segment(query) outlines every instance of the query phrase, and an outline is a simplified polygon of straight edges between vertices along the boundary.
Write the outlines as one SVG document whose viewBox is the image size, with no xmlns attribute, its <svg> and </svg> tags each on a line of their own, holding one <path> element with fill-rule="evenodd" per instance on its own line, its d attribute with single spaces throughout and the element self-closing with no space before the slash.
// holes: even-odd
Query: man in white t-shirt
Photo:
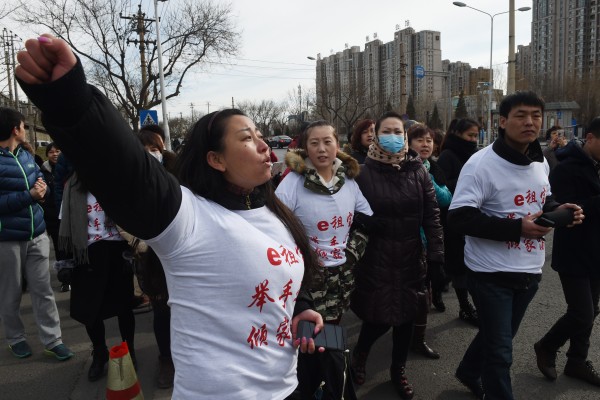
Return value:
<svg viewBox="0 0 600 400">
<path fill-rule="evenodd" d="M 462 169 L 448 215 L 448 224 L 458 232 L 465 234 L 465 263 L 469 269 L 468 286 L 479 314 L 479 331 L 467 350 L 456 372 L 456 378 L 480 398 L 509 400 L 513 399 L 510 375 L 512 360 L 512 341 L 528 306 L 537 291 L 545 258 L 545 235 L 552 230 L 533 222 L 541 214 L 559 207 L 575 208 L 578 221 L 582 216 L 581 209 L 574 205 L 560 205 L 552 200 L 548 178 L 549 168 L 537 139 L 542 125 L 544 101 L 533 92 L 518 92 L 506 97 L 500 105 L 499 136 L 494 143 L 473 155 Z"/>
</svg>

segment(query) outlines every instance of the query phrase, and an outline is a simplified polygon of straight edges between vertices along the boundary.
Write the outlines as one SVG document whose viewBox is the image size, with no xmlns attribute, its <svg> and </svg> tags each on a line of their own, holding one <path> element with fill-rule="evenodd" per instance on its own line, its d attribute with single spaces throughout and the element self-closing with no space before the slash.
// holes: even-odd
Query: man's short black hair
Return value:
<svg viewBox="0 0 600 400">
<path fill-rule="evenodd" d="M 521 105 L 540 107 L 542 112 L 544 111 L 545 107 L 545 103 L 543 99 L 534 92 L 530 91 L 518 91 L 505 97 L 500 104 L 499 111 L 500 116 L 507 117 L 511 110 L 515 107 Z"/>
<path fill-rule="evenodd" d="M 522 105 L 537 107 L 540 107 L 543 114 L 545 108 L 545 104 L 544 100 L 533 91 L 518 91 L 505 97 L 500 104 L 499 111 L 499 116 L 507 118 L 511 110 L 516 107 Z M 504 136 L 505 130 L 499 126 L 498 128 L 498 132 L 500 136 Z"/>
<path fill-rule="evenodd" d="M 18 111 L 11 108 L 5 107 L 0 107 L 0 140 L 3 141 L 9 139 L 11 135 L 13 128 L 19 128 L 21 123 L 25 121 L 25 116 Z"/>
<path fill-rule="evenodd" d="M 587 131 L 586 129 L 586 133 L 591 133 L 598 138 L 600 138 L 600 116 L 594 118 L 589 125 Z"/>
</svg>

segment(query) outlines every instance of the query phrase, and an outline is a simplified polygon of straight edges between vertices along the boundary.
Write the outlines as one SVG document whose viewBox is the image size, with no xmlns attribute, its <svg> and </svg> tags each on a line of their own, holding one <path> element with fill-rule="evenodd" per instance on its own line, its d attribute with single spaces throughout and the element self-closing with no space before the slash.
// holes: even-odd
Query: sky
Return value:
<svg viewBox="0 0 600 400">
<path fill-rule="evenodd" d="M 478 11 L 453 5 L 451 0 L 295 0 L 234 0 L 226 2 L 214 0 L 214 2 L 230 4 L 234 22 L 241 34 L 239 54 L 230 60 L 231 65 L 214 65 L 201 72 L 190 74 L 186 77 L 181 95 L 168 101 L 169 118 L 181 115 L 188 117 L 191 113 L 190 103 L 194 104 L 195 114 L 232 106 L 232 96 L 235 101 L 287 100 L 291 93 L 297 94 L 299 84 L 305 91 L 315 87 L 315 62 L 306 57 L 328 56 L 344 49 L 346 44 L 364 49 L 367 35 L 372 40 L 375 32 L 383 43 L 391 42 L 397 25 L 402 29 L 408 25 L 417 31 L 432 30 L 441 32 L 442 59 L 467 62 L 473 67 L 488 67 L 490 54 L 490 17 Z M 508 57 L 508 13 L 494 17 L 493 48 L 492 64 L 505 70 Z M 531 33 L 531 11 L 521 12 L 515 14 L 515 45 L 530 43 Z M 469 0 L 464 3 L 493 15 L 509 10 L 509 0 Z M 27 38 L 32 34 L 26 27 L 11 24 L 0 20 L 0 28 L 7 26 L 22 37 Z M 532 6 L 531 1 L 515 0 L 515 8 Z M 174 4 L 159 2 L 159 13 Z M 142 0 L 146 4 L 153 4 L 146 0 Z"/>
</svg>

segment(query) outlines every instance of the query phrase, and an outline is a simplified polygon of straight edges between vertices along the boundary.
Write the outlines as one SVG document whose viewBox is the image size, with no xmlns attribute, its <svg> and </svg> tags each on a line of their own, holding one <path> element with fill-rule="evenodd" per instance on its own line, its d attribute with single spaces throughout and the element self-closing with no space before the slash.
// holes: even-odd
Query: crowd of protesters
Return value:
<svg viewBox="0 0 600 400">
<path fill-rule="evenodd" d="M 38 167 L 28 149 L 23 115 L 12 109 L 0 108 L 0 317 L 11 353 L 20 359 L 32 355 L 18 312 L 25 281 L 46 354 L 64 362 L 74 355 L 61 340 L 60 322 L 50 282 L 48 235 L 52 238 L 57 265 L 65 268 L 61 290 L 70 291 L 70 316 L 85 326 L 93 356 L 87 379 L 94 382 L 105 375 L 108 356 L 103 321 L 115 316 L 135 364 L 134 282 L 146 294 L 152 307 L 159 362 L 158 388 L 174 387 L 173 398 L 282 399 L 356 399 L 355 386 L 367 382 L 369 351 L 378 338 L 392 329 L 390 379 L 400 399 L 411 399 L 419 390 L 409 382 L 408 353 L 411 349 L 433 359 L 444 357 L 425 343 L 427 315 L 432 308 L 444 313 L 443 291 L 451 282 L 460 306 L 458 317 L 478 329 L 454 375 L 478 399 L 514 399 L 510 376 L 513 337 L 540 283 L 545 256 L 545 236 L 555 228 L 552 267 L 559 272 L 568 310 L 532 348 L 542 375 L 555 381 L 557 351 L 570 340 L 565 374 L 600 387 L 600 376 L 586 355 L 600 297 L 600 260 L 596 254 L 575 250 L 580 243 L 600 238 L 600 117 L 591 121 L 582 143 L 565 141 L 560 126 L 548 129 L 546 150 L 538 142 L 545 102 L 533 92 L 516 92 L 500 103 L 498 139 L 478 151 L 479 123 L 469 119 L 454 119 L 445 134 L 391 111 L 378 118 L 358 121 L 343 152 L 336 129 L 326 120 L 307 124 L 284 159 L 289 170 L 273 182 L 270 168 L 276 159 L 252 120 L 236 108 L 209 113 L 194 124 L 177 154 L 165 150 L 163 131 L 157 126 L 145 126 L 136 135 L 104 95 L 86 82 L 82 64 L 63 41 L 47 34 L 27 41 L 15 73 L 23 90 L 42 112 L 42 122 L 55 141 L 46 147 L 47 161 Z M 352 350 L 317 341 L 322 330 L 340 332 L 343 315 L 350 309 L 362 321 L 358 341 Z M 300 334 L 301 321 L 313 322 L 312 335 Z M 98 141 L 110 141 L 113 146 L 97 146 Z M 96 161 L 109 158 L 112 162 L 100 165 Z"/>
</svg>

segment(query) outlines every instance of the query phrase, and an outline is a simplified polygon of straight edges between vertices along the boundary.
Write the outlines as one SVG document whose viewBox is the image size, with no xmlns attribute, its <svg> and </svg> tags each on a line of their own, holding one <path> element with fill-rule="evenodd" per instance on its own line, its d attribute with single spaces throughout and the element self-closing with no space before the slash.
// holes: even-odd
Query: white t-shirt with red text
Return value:
<svg viewBox="0 0 600 400">
<path fill-rule="evenodd" d="M 160 235 L 147 241 L 161 259 L 165 272 L 171 309 L 171 349 L 176 371 L 173 399 L 285 399 L 297 386 L 296 370 L 297 354 L 292 345 L 291 326 L 292 315 L 304 272 L 303 259 L 291 235 L 279 219 L 266 207 L 241 211 L 229 210 L 213 202 L 193 194 L 182 186 L 182 204 L 174 220 Z"/>
<path fill-rule="evenodd" d="M 486 215 L 504 218 L 516 219 L 541 211 L 547 197 L 551 195 L 548 177 L 549 167 L 547 162 L 533 162 L 528 165 L 516 165 L 498 156 L 493 150 L 493 146 L 488 146 L 473 155 L 464 166 L 461 172 L 449 210 L 467 206 L 477 208 Z M 471 270 L 481 272 L 518 272 L 540 274 L 545 258 L 545 241 L 541 239 L 532 239 L 521 237 L 519 242 L 498 241 L 466 236 L 465 253 L 465 263 Z"/>
<path fill-rule="evenodd" d="M 309 242 L 318 255 L 320 263 L 325 267 L 333 267 L 341 265 L 346 262 L 345 249 L 355 211 L 361 212 L 369 216 L 373 214 L 368 202 L 353 179 L 346 178 L 342 187 L 336 193 L 329 195 L 316 193 L 304 187 L 305 177 L 297 173 L 291 172 L 283 179 L 277 188 L 276 194 L 283 203 L 290 208 L 302 223 L 309 238 Z"/>
<path fill-rule="evenodd" d="M 100 240 L 124 240 L 118 232 L 116 225 L 109 219 L 107 217 L 94 195 L 88 192 L 87 197 L 88 232 L 88 246 Z"/>
</svg>

